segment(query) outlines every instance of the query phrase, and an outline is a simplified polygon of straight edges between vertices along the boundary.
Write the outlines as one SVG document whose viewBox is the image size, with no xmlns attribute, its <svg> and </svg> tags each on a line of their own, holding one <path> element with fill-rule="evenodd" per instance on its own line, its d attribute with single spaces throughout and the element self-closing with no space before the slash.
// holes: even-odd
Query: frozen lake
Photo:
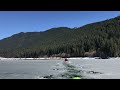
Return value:
<svg viewBox="0 0 120 90">
<path fill-rule="evenodd" d="M 79 76 L 84 79 L 120 79 L 120 58 L 102 59 L 84 58 L 73 58 L 69 59 L 70 63 L 65 64 L 63 60 L 18 60 L 20 59 L 16 60 L 12 59 L 11 60 L 3 59 L 0 60 L 0 79 L 40 79 L 44 78 L 51 79 L 70 79 L 75 76 Z"/>
</svg>

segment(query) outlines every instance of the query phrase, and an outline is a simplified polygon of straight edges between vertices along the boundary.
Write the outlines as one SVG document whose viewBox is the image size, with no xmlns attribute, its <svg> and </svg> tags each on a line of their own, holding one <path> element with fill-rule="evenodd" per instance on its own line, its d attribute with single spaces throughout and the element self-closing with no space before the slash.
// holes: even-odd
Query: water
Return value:
<svg viewBox="0 0 120 90">
<path fill-rule="evenodd" d="M 115 59 L 116 58 L 106 59 L 94 59 L 90 58 L 84 59 L 85 58 L 82 58 L 78 59 L 69 59 L 70 63 L 66 64 L 65 65 L 63 60 L 11 60 L 2 60 L 1 58 L 0 63 L 0 79 L 72 79 L 74 77 L 81 77 L 81 79 L 120 79 L 120 60 L 119 58 Z"/>
</svg>

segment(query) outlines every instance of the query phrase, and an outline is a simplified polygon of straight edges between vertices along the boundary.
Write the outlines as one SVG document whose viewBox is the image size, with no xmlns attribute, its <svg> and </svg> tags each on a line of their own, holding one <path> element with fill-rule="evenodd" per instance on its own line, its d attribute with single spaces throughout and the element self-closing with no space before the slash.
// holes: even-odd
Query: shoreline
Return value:
<svg viewBox="0 0 120 90">
<path fill-rule="evenodd" d="M 64 60 L 64 58 L 0 58 L 0 60 Z"/>
<path fill-rule="evenodd" d="M 56 57 L 52 57 L 51 59 L 51 57 L 47 58 L 4 58 L 0 57 L 0 60 L 64 60 L 65 58 Z M 101 59 L 103 58 L 95 57 L 73 57 L 69 58 L 66 59 Z M 120 57 L 109 57 L 111 58 L 106 58 L 109 59 L 120 59 Z"/>
</svg>

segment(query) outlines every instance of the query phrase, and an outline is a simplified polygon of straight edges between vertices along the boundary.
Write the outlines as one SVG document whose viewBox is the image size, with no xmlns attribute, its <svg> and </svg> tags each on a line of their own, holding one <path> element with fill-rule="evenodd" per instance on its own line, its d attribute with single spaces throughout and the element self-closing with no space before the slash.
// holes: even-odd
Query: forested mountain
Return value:
<svg viewBox="0 0 120 90">
<path fill-rule="evenodd" d="M 60 27 L 56 28 L 52 28 L 43 32 L 28 32 L 24 33 L 24 32 L 19 33 L 7 38 L 0 40 L 0 56 L 3 57 L 42 57 L 46 56 L 49 57 L 53 56 L 64 57 L 81 57 L 88 56 L 92 57 L 97 56 L 104 58 L 109 57 L 115 57 L 120 56 L 120 16 L 107 20 L 99 22 L 97 22 L 85 25 L 81 27 L 76 28 Z"/>
</svg>

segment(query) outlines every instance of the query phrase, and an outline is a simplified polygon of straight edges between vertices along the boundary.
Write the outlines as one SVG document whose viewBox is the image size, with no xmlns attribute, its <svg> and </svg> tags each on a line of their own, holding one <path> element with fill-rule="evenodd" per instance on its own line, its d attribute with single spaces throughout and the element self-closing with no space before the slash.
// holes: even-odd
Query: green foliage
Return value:
<svg viewBox="0 0 120 90">
<path fill-rule="evenodd" d="M 118 16 L 118 17 L 103 21 L 90 24 L 86 25 L 82 27 L 76 28 L 68 28 L 66 27 L 52 28 L 46 31 L 42 32 L 29 32 L 25 33 L 23 32 L 19 33 L 7 38 L 0 40 L 0 56 L 7 57 L 43 57 L 47 56 L 48 57 L 52 56 L 65 57 L 83 57 L 87 55 L 91 56 L 110 57 L 115 57 L 120 56 L 120 16 Z M 94 55 L 91 54 L 94 52 Z"/>
</svg>

